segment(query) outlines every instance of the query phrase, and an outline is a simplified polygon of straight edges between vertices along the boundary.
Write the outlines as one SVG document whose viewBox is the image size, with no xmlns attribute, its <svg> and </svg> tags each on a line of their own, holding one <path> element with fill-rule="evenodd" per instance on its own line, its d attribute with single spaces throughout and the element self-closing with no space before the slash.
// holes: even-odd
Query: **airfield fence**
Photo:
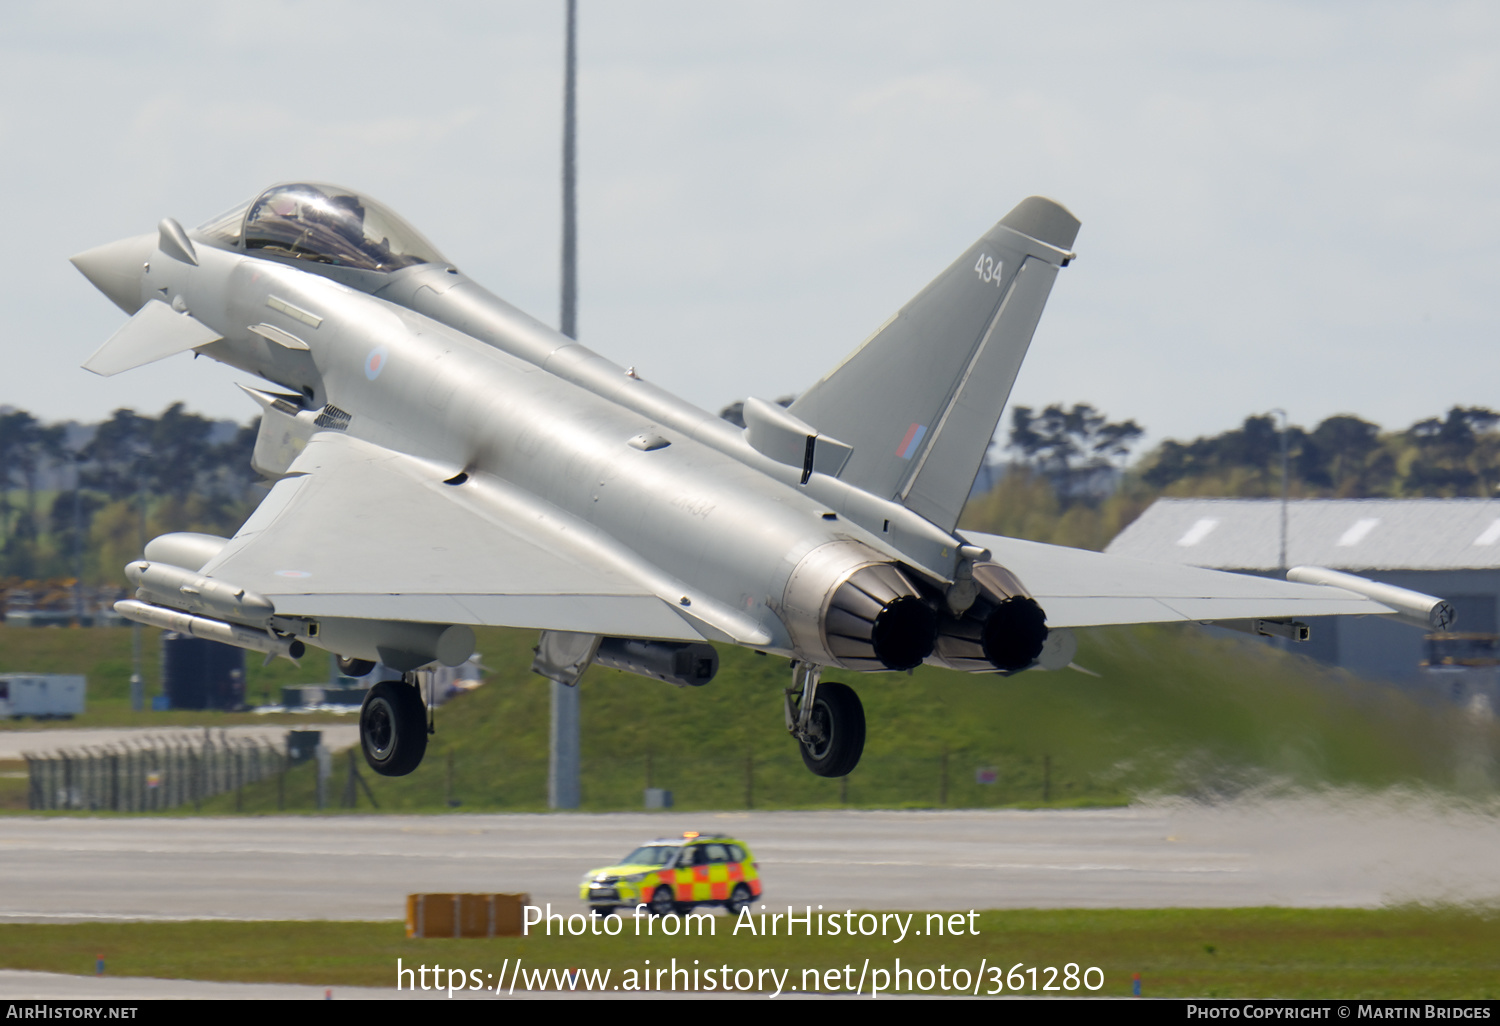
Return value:
<svg viewBox="0 0 1500 1026">
<path fill-rule="evenodd" d="M 27 756 L 29 809 L 153 813 L 186 807 L 218 814 L 366 808 L 395 812 L 532 810 L 545 807 L 547 778 L 545 751 L 507 750 L 429 752 L 424 771 L 400 780 L 364 776 L 356 748 L 328 759 L 290 758 L 280 745 L 216 736 L 211 739 L 155 739 Z M 585 752 L 582 761 L 583 807 L 597 811 L 642 809 L 645 787 L 668 790 L 677 809 L 878 808 L 972 808 L 1065 804 L 1117 804 L 1129 797 L 1114 783 L 1052 756 L 963 749 L 870 753 L 853 776 L 828 779 L 809 774 L 793 744 L 774 748 L 689 752 L 671 749 L 632 754 Z"/>
<path fill-rule="evenodd" d="M 712 753 L 659 751 L 630 756 L 585 752 L 582 761 L 582 792 L 586 808 L 629 809 L 642 807 L 644 788 L 658 788 L 672 792 L 675 808 L 765 809 L 838 806 L 898 808 L 978 808 L 1084 802 L 1115 803 L 1126 797 L 1112 781 L 1080 769 L 1073 760 L 1051 756 L 963 749 L 869 752 L 853 774 L 839 778 L 816 777 L 808 771 L 795 745 L 787 744 L 771 749 L 743 749 Z M 515 792 L 545 795 L 546 764 L 538 760 L 507 775 L 521 786 Z M 452 797 L 472 802 L 489 782 L 458 763 Z"/>
<path fill-rule="evenodd" d="M 41 754 L 26 753 L 29 810 L 77 810 L 134 812 L 158 811 L 199 803 L 218 795 L 239 791 L 247 785 L 284 772 L 290 764 L 286 752 L 263 740 L 220 738 L 216 741 L 206 733 L 202 739 L 155 738 Z"/>
</svg>

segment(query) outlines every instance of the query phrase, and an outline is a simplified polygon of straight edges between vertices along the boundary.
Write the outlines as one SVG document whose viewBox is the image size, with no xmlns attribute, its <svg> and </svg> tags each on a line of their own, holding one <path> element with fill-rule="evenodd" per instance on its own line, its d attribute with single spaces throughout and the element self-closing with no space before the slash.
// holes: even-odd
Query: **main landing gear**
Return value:
<svg viewBox="0 0 1500 1026">
<path fill-rule="evenodd" d="M 820 682 L 821 667 L 799 661 L 793 665 L 794 685 L 785 692 L 786 729 L 799 741 L 804 764 L 815 774 L 826 777 L 841 777 L 851 773 L 860 760 L 865 739 L 865 720 L 862 705 L 856 693 L 846 685 L 836 682 Z"/>
<path fill-rule="evenodd" d="M 411 773 L 422 761 L 427 744 L 429 729 L 427 710 L 414 674 L 408 674 L 400 681 L 383 681 L 371 686 L 361 709 L 359 726 L 361 744 L 368 765 L 377 773 L 387 776 L 401 776 Z"/>
</svg>

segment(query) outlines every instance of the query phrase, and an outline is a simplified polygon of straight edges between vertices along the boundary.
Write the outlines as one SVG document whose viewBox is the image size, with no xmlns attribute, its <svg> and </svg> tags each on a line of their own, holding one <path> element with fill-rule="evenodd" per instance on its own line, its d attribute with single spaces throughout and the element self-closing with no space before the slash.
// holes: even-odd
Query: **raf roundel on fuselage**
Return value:
<svg viewBox="0 0 1500 1026">
<path fill-rule="evenodd" d="M 444 257 L 413 227 L 380 202 L 341 187 L 322 183 L 284 183 L 270 188 L 248 203 L 242 204 L 202 225 L 197 231 L 213 244 L 275 258 L 387 273 L 421 263 L 447 263 Z"/>
</svg>

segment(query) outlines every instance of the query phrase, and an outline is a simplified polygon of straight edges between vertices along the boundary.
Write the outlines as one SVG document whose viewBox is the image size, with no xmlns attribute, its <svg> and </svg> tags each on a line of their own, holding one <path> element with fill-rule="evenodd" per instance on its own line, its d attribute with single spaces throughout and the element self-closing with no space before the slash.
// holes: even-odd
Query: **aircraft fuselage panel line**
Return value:
<svg viewBox="0 0 1500 1026">
<path fill-rule="evenodd" d="M 842 777 L 859 763 L 867 733 L 857 690 L 829 674 L 905 671 L 927 662 L 975 673 L 1066 667 L 1077 644 L 1062 627 L 1135 622 L 1241 620 L 1293 627 L 1290 617 L 1399 612 L 1444 622 L 1446 603 L 1344 579 L 1305 585 L 1148 563 L 953 529 L 1061 268 L 1071 264 L 1079 220 L 1054 200 L 1026 198 L 850 355 L 788 407 L 747 397 L 745 430 L 695 407 L 499 299 L 463 275 L 416 229 L 372 197 L 327 183 L 285 182 L 192 232 L 166 217 L 154 231 L 79 253 L 73 264 L 131 319 L 87 360 L 86 368 L 105 376 L 192 350 L 260 379 L 241 386 L 262 413 L 250 463 L 272 487 L 232 539 L 180 532 L 153 540 L 126 571 L 138 592 L 125 605 L 135 617 L 292 658 L 310 644 L 334 652 L 349 673 L 383 664 L 414 685 L 424 667 L 462 663 L 474 649 L 474 626 L 510 626 L 543 632 L 533 670 L 559 684 L 583 686 L 592 661 L 686 688 L 706 684 L 718 670 L 712 643 L 738 645 L 791 660 L 781 716 L 812 773 Z M 428 717 L 417 689 L 381 679 L 370 690 L 359 729 L 367 763 L 384 775 L 411 772 L 426 752 Z"/>
</svg>

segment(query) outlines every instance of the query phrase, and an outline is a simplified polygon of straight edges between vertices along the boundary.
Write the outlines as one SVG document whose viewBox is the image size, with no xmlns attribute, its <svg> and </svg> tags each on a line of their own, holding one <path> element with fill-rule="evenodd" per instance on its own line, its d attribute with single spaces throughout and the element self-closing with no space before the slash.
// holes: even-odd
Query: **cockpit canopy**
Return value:
<svg viewBox="0 0 1500 1026">
<path fill-rule="evenodd" d="M 384 205 L 340 187 L 322 183 L 289 183 L 273 186 L 249 203 L 240 205 L 202 225 L 197 231 L 218 245 L 285 258 L 387 273 L 414 264 L 448 262 L 420 233 Z"/>
</svg>

